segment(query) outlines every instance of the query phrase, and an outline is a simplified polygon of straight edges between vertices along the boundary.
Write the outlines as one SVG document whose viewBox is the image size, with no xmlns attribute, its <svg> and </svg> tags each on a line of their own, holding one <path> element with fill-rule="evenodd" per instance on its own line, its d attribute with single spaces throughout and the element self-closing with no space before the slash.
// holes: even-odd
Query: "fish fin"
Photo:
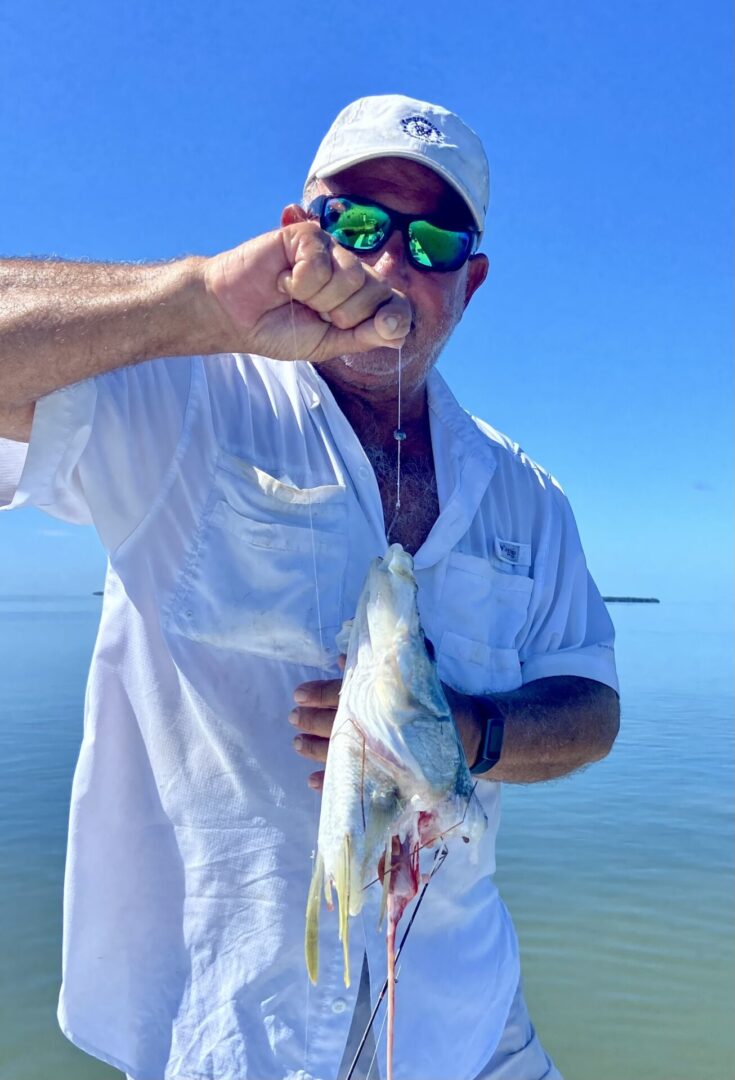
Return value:
<svg viewBox="0 0 735 1080">
<path fill-rule="evenodd" d="M 349 918 L 350 896 L 351 862 L 351 844 L 349 834 L 345 834 L 342 851 L 338 861 L 336 887 L 338 897 L 339 917 L 339 938 L 343 946 L 344 968 L 344 985 L 349 988 L 350 984 L 349 951 Z"/>
<path fill-rule="evenodd" d="M 321 854 L 317 852 L 308 896 L 306 912 L 305 947 L 305 954 L 307 970 L 312 983 L 316 983 L 318 978 L 319 950 L 319 942 L 318 933 L 322 883 L 324 875 L 324 862 Z"/>
</svg>

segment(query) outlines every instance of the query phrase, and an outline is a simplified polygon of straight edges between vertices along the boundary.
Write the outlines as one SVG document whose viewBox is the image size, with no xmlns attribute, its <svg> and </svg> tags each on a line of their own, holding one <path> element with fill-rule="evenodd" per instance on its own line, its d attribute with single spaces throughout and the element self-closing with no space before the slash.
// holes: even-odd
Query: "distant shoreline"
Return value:
<svg viewBox="0 0 735 1080">
<path fill-rule="evenodd" d="M 10 593 L 6 594 L 0 593 L 0 602 L 28 602 L 41 600 L 46 601 L 79 600 L 88 594 L 55 594 L 16 594 Z M 650 597 L 620 596 L 603 596 L 602 600 L 606 603 L 624 603 L 657 604 L 661 602 L 658 598 Z M 101 598 L 104 594 L 104 590 L 94 590 L 90 595 Z"/>
<path fill-rule="evenodd" d="M 620 596 L 603 596 L 602 598 L 605 603 L 632 603 L 655 604 L 661 603 L 658 598 L 646 597 Z M 92 594 L 96 596 L 102 596 L 103 592 L 99 591 Z"/>
<path fill-rule="evenodd" d="M 657 604 L 661 602 L 658 598 L 638 597 L 631 597 L 623 596 L 619 597 L 613 596 L 603 596 L 602 598 L 605 603 L 638 603 Z"/>
</svg>

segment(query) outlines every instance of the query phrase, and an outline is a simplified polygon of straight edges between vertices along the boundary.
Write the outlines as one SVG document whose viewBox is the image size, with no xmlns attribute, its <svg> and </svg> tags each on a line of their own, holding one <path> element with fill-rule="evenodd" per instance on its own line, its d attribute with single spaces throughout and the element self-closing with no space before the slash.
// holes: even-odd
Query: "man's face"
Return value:
<svg viewBox="0 0 735 1080">
<path fill-rule="evenodd" d="M 397 228 L 382 248 L 375 253 L 359 256 L 389 285 L 407 296 L 413 308 L 414 322 L 401 354 L 402 379 L 406 390 L 422 385 L 475 290 L 483 281 L 487 272 L 487 260 L 484 255 L 475 256 L 456 272 L 424 272 L 413 267 L 407 259 L 403 235 Z M 399 158 L 373 160 L 353 167 L 325 180 L 318 181 L 309 193 L 312 198 L 323 193 L 366 197 L 400 212 L 430 217 L 440 214 L 459 226 L 471 224 L 471 215 L 463 200 L 434 172 L 417 163 Z M 371 397 L 394 394 L 397 377 L 398 355 L 393 349 L 377 349 L 366 353 L 344 356 L 319 365 L 323 374 L 346 388 L 371 390 Z"/>
</svg>

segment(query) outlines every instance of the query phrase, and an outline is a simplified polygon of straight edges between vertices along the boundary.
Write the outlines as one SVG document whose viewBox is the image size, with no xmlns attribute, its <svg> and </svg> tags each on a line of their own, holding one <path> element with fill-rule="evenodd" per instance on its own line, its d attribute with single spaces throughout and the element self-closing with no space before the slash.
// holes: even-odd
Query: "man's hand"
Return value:
<svg viewBox="0 0 735 1080">
<path fill-rule="evenodd" d="M 442 687 L 448 702 L 464 751 L 468 766 L 472 767 L 477 760 L 482 734 L 482 727 L 477 709 L 478 705 L 478 699 L 458 692 L 443 682 Z"/>
<path fill-rule="evenodd" d="M 249 352 L 284 360 L 306 359 L 314 362 L 381 347 L 400 348 L 411 326 L 411 307 L 404 295 L 386 285 L 368 265 L 339 245 L 313 221 L 300 221 L 256 238 L 204 262 L 202 270 L 207 293 L 216 303 L 214 314 L 221 324 L 222 351 Z"/>
<path fill-rule="evenodd" d="M 288 719 L 300 732 L 294 739 L 294 747 L 298 753 L 310 760 L 322 763 L 326 762 L 329 741 L 336 713 L 342 679 L 305 682 L 294 690 L 294 699 L 298 704 L 290 713 Z M 323 769 L 311 774 L 308 779 L 309 786 L 321 792 L 325 774 Z M 344 657 L 340 657 L 340 666 L 344 668 Z"/>
<path fill-rule="evenodd" d="M 307 359 L 316 362 L 381 347 L 400 348 L 411 327 L 412 312 L 408 299 L 382 282 L 372 269 L 332 240 L 295 205 L 283 213 L 292 223 L 211 258 L 192 256 L 175 262 L 155 265 L 126 265 L 14 259 L 0 261 L 0 436 L 28 439 L 35 401 L 55 390 L 140 361 L 162 357 L 251 352 L 283 360 Z"/>
<path fill-rule="evenodd" d="M 608 686 L 582 677 L 558 676 L 535 681 L 515 691 L 493 694 L 493 703 L 501 708 L 505 722 L 505 735 L 501 759 L 485 777 L 490 780 L 517 783 L 531 783 L 558 778 L 605 757 L 614 743 L 619 728 L 619 702 L 616 693 Z M 325 762 L 342 680 L 306 682 L 296 689 L 294 696 L 299 705 L 288 717 L 303 734 L 297 737 L 296 751 L 314 761 Z M 477 760 L 482 728 L 483 700 L 460 693 L 442 683 L 470 766 Z M 321 791 L 325 774 L 322 769 L 309 777 L 310 786 Z"/>
<path fill-rule="evenodd" d="M 305 682 L 295 689 L 294 696 L 297 705 L 288 716 L 289 722 L 298 729 L 299 733 L 294 739 L 294 749 L 305 758 L 322 763 L 326 762 L 330 738 L 337 709 L 342 679 Z M 475 712 L 476 701 L 442 684 L 452 711 L 469 763 L 473 763 L 476 758 L 480 737 L 480 729 Z M 324 769 L 311 774 L 308 779 L 309 786 L 319 791 L 323 789 Z M 339 658 L 339 666 L 344 670 L 345 656 Z"/>
</svg>

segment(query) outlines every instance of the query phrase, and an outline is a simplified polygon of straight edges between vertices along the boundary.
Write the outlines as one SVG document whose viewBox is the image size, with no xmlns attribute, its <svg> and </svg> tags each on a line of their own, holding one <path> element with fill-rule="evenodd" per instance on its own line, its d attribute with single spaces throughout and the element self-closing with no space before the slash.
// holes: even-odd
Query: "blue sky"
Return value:
<svg viewBox="0 0 735 1080">
<path fill-rule="evenodd" d="M 553 0 L 331 5 L 313 9 L 289 3 L 95 2 L 56 3 L 27 0 L 0 9 L 0 253 L 148 261 L 222 250 L 275 225 L 282 205 L 297 198 L 314 148 L 339 108 L 364 93 L 402 92 L 453 107 L 481 134 L 491 162 L 491 202 L 485 243 L 492 272 L 442 359 L 441 369 L 464 405 L 510 435 L 559 478 L 572 501 L 593 572 L 603 592 L 715 598 L 730 595 L 732 536 L 731 218 L 731 14 L 725 0 L 570 3 Z M 101 586 L 105 559 L 93 534 L 27 511 L 0 517 L 0 592 L 87 592 Z"/>
</svg>

